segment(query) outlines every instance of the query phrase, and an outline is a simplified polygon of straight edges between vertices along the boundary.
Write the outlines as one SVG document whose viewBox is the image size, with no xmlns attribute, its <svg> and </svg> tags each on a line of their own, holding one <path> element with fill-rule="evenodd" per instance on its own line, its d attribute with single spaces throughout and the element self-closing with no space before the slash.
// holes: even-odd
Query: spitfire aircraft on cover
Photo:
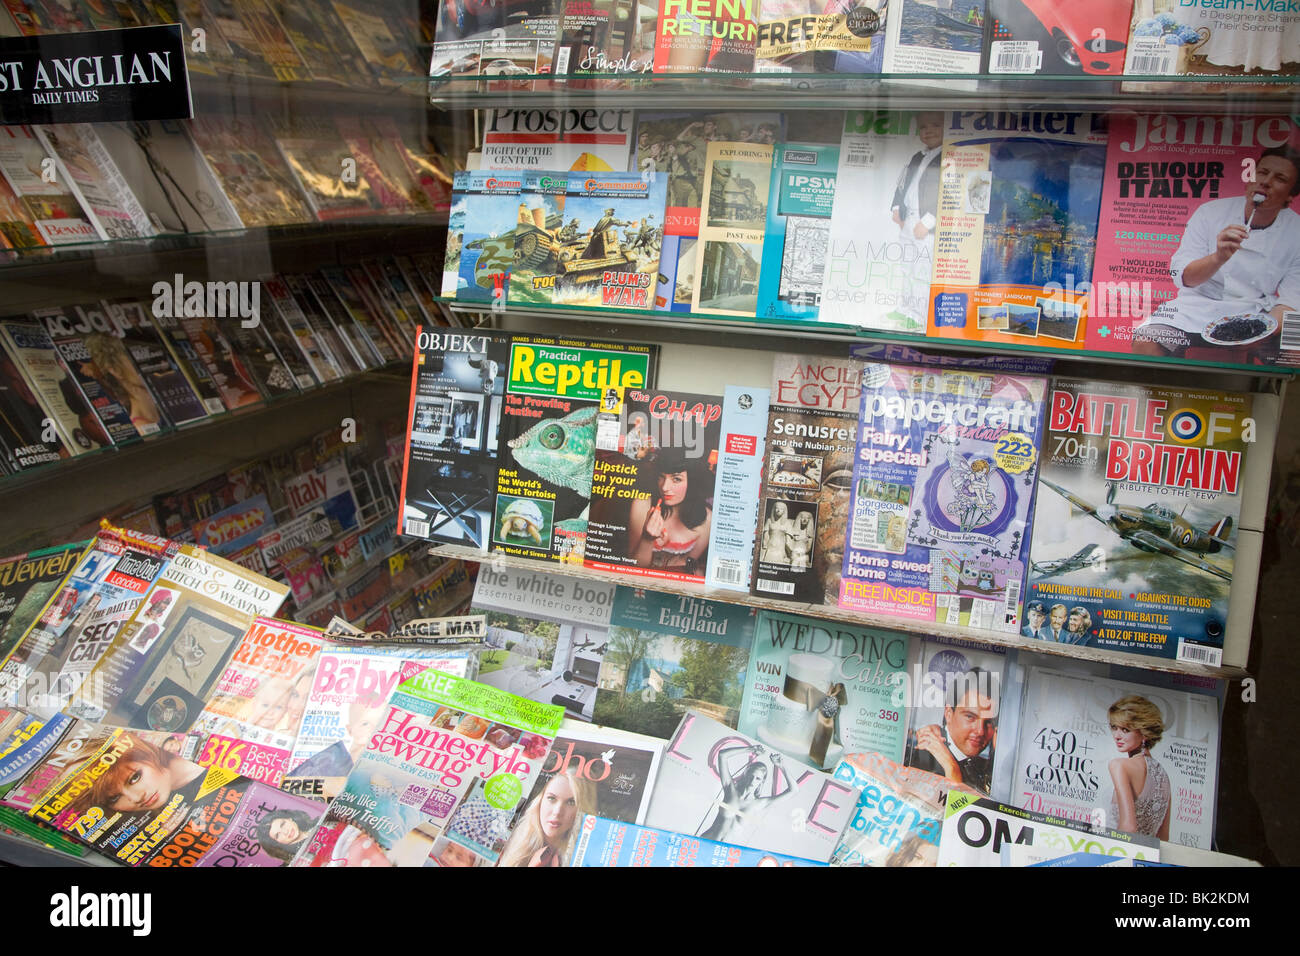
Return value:
<svg viewBox="0 0 1300 956">
<path fill-rule="evenodd" d="M 1039 481 L 1068 500 L 1072 505 L 1105 525 L 1138 550 L 1164 555 L 1231 582 L 1231 573 L 1204 560 L 1203 555 L 1217 553 L 1225 548 L 1234 549 L 1235 545 L 1225 539 L 1232 529 L 1232 518 L 1225 516 L 1207 530 L 1201 529 L 1167 507 L 1157 504 L 1138 507 L 1114 504 L 1116 487 L 1109 482 L 1105 505 L 1095 505 L 1040 476 Z M 1058 562 L 1035 563 L 1034 568 L 1039 574 L 1059 574 L 1099 563 L 1095 552 L 1101 550 L 1099 546 L 1090 545 L 1071 557 Z"/>
</svg>

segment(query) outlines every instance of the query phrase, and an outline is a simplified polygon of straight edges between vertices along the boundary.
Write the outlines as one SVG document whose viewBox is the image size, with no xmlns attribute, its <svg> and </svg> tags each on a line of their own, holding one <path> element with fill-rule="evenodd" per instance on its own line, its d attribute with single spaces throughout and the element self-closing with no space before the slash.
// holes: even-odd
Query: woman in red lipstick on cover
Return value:
<svg viewBox="0 0 1300 956">
<path fill-rule="evenodd" d="M 711 517 L 709 501 L 713 488 L 709 456 L 690 457 L 685 449 L 668 448 L 659 450 L 652 463 L 641 465 L 641 474 L 653 478 L 649 496 L 636 499 L 631 504 L 628 523 L 629 537 L 627 554 L 641 567 L 676 569 L 692 574 L 701 573 L 709 544 Z"/>
</svg>

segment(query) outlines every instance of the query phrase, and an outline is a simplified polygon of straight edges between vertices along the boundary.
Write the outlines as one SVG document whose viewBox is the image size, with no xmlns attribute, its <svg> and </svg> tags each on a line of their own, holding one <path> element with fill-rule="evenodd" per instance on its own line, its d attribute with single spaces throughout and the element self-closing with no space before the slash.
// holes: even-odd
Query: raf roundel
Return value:
<svg viewBox="0 0 1300 956">
<path fill-rule="evenodd" d="M 1172 413 L 1168 421 L 1168 434 L 1173 440 L 1183 444 L 1189 444 L 1201 438 L 1204 432 L 1204 422 L 1199 413 L 1190 409 L 1181 409 Z"/>
</svg>

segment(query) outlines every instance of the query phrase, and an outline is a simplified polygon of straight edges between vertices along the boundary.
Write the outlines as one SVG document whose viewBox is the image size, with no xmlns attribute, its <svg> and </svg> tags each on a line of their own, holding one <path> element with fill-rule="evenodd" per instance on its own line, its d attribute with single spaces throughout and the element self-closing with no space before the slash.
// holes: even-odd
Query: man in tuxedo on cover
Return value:
<svg viewBox="0 0 1300 956">
<path fill-rule="evenodd" d="M 959 782 L 987 794 L 991 792 L 993 756 L 996 748 L 996 675 L 977 667 L 963 674 L 953 675 L 945 695 L 945 706 L 942 725 L 932 724 L 917 729 L 909 764 L 917 769 L 942 775 L 952 782 Z"/>
<path fill-rule="evenodd" d="M 922 146 L 911 158 L 899 177 L 891 203 L 891 217 L 900 229 L 900 235 L 904 240 L 929 245 L 937 220 L 937 209 L 945 115 L 941 112 L 921 112 L 916 115 L 917 134 Z"/>
</svg>

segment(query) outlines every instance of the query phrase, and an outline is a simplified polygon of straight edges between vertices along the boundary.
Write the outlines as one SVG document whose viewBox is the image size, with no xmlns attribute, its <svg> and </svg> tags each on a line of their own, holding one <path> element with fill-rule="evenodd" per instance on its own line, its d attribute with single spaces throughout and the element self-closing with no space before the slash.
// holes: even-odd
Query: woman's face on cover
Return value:
<svg viewBox="0 0 1300 956">
<path fill-rule="evenodd" d="M 1129 754 L 1138 751 L 1144 746 L 1145 740 L 1140 731 L 1134 730 L 1118 725 L 1112 724 L 1110 728 L 1117 749 L 1120 753 Z"/>
<path fill-rule="evenodd" d="M 576 797 L 568 777 L 561 774 L 554 777 L 544 790 L 539 811 L 541 828 L 546 839 L 553 840 L 566 834 L 571 827 L 576 817 Z"/>
<path fill-rule="evenodd" d="M 687 473 L 683 471 L 663 474 L 658 477 L 658 487 L 665 505 L 674 506 L 681 503 L 687 492 Z"/>
<path fill-rule="evenodd" d="M 142 761 L 126 761 L 120 792 L 105 801 L 107 807 L 115 811 L 131 813 L 147 810 L 158 810 L 170 799 L 172 787 L 170 777 L 166 770 Z"/>
<path fill-rule="evenodd" d="M 299 841 L 303 835 L 296 822 L 288 818 L 280 818 L 273 821 L 268 830 L 269 836 L 280 844 L 290 845 Z"/>
</svg>

